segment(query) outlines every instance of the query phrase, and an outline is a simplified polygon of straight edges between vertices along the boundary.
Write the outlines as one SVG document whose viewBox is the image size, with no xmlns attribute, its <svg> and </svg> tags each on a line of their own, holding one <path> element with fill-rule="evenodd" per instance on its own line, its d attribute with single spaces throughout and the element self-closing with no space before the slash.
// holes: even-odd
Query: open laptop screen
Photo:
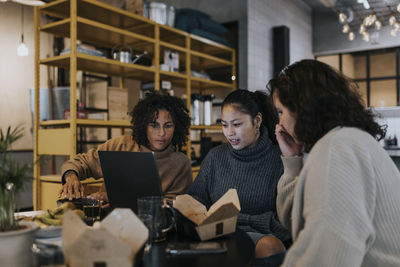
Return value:
<svg viewBox="0 0 400 267">
<path fill-rule="evenodd" d="M 106 151 L 98 151 L 100 162 L 103 173 L 106 188 L 109 201 L 112 208 L 130 208 L 137 214 L 137 198 L 144 196 L 162 196 L 161 186 L 161 182 L 159 177 L 158 170 L 153 153 L 149 152 Z"/>
</svg>

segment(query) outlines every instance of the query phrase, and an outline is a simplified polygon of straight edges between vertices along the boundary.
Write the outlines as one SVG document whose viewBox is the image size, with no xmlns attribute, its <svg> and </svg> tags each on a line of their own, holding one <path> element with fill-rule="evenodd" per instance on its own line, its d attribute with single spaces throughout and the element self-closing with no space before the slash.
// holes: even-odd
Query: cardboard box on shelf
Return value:
<svg viewBox="0 0 400 267">
<path fill-rule="evenodd" d="M 62 234 L 62 249 L 66 264 L 71 267 L 83 267 L 100 265 L 110 267 L 133 267 L 135 257 L 147 240 L 149 235 L 147 228 L 133 212 L 129 209 L 115 209 L 96 227 L 88 227 L 74 212 L 70 211 L 64 214 Z"/>
<path fill-rule="evenodd" d="M 108 116 L 110 120 L 124 120 L 129 121 L 128 108 L 128 91 L 126 88 L 112 87 L 108 87 Z"/>
<path fill-rule="evenodd" d="M 131 117 L 128 114 L 138 102 L 139 98 L 141 83 L 140 81 L 129 79 L 124 79 L 124 83 L 125 87 L 123 88 L 119 87 L 109 86 L 107 90 L 107 96 L 108 120 L 121 120 L 130 121 Z"/>
<path fill-rule="evenodd" d="M 235 232 L 236 229 L 237 217 L 240 211 L 240 204 L 236 189 L 229 189 L 224 195 L 207 210 L 205 206 L 191 196 L 186 194 L 177 196 L 173 206 L 177 213 L 177 217 L 178 231 L 197 239 L 203 241 L 226 235 Z"/>
<path fill-rule="evenodd" d="M 143 0 L 126 0 L 126 10 L 135 14 L 142 15 L 143 15 Z"/>
</svg>

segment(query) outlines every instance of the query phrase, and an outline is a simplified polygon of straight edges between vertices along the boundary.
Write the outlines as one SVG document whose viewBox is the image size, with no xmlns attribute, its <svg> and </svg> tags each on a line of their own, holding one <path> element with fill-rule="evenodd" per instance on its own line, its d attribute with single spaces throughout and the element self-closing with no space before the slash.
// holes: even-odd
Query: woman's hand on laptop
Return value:
<svg viewBox="0 0 400 267">
<path fill-rule="evenodd" d="M 66 183 L 63 185 L 61 190 L 59 191 L 58 198 L 68 198 L 70 201 L 74 198 L 79 198 L 84 196 L 84 188 L 76 174 L 73 172 L 69 172 L 65 175 L 65 179 Z"/>
</svg>

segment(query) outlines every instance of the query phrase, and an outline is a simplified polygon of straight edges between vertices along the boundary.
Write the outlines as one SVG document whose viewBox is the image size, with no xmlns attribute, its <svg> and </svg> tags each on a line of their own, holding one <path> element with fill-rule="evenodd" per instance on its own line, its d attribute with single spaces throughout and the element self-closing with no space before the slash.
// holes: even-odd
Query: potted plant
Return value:
<svg viewBox="0 0 400 267">
<path fill-rule="evenodd" d="M 2 266 L 32 266 L 32 245 L 35 235 L 35 231 L 39 228 L 35 223 L 23 222 L 19 223 L 15 221 L 14 213 L 16 206 L 16 197 L 27 180 L 32 179 L 28 172 L 32 169 L 30 164 L 20 164 L 14 160 L 10 152 L 11 145 L 23 136 L 23 128 L 18 126 L 13 129 L 9 126 L 6 132 L 0 129 L 0 259 Z"/>
</svg>

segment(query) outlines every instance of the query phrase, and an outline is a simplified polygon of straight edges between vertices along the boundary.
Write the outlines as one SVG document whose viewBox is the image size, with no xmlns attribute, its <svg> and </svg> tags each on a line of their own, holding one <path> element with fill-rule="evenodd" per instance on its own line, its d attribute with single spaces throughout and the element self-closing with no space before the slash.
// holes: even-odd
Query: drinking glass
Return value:
<svg viewBox="0 0 400 267">
<path fill-rule="evenodd" d="M 160 242 L 166 240 L 166 236 L 167 232 L 171 230 L 175 225 L 172 208 L 166 203 L 163 197 L 159 196 L 148 196 L 142 197 L 137 199 L 138 209 L 138 213 L 139 217 L 144 215 L 148 215 L 152 216 L 151 229 L 151 238 L 153 242 Z"/>
<path fill-rule="evenodd" d="M 93 225 L 94 222 L 99 221 L 100 221 L 101 209 L 101 203 L 97 201 L 96 202 L 84 204 L 83 207 L 83 211 L 85 215 L 85 221 L 86 221 L 88 225 Z"/>
<path fill-rule="evenodd" d="M 142 215 L 138 215 L 138 217 L 147 228 L 148 228 L 149 234 L 144 250 L 145 253 L 149 252 L 151 247 L 153 232 L 153 216 L 146 214 L 140 214 Z"/>
</svg>

